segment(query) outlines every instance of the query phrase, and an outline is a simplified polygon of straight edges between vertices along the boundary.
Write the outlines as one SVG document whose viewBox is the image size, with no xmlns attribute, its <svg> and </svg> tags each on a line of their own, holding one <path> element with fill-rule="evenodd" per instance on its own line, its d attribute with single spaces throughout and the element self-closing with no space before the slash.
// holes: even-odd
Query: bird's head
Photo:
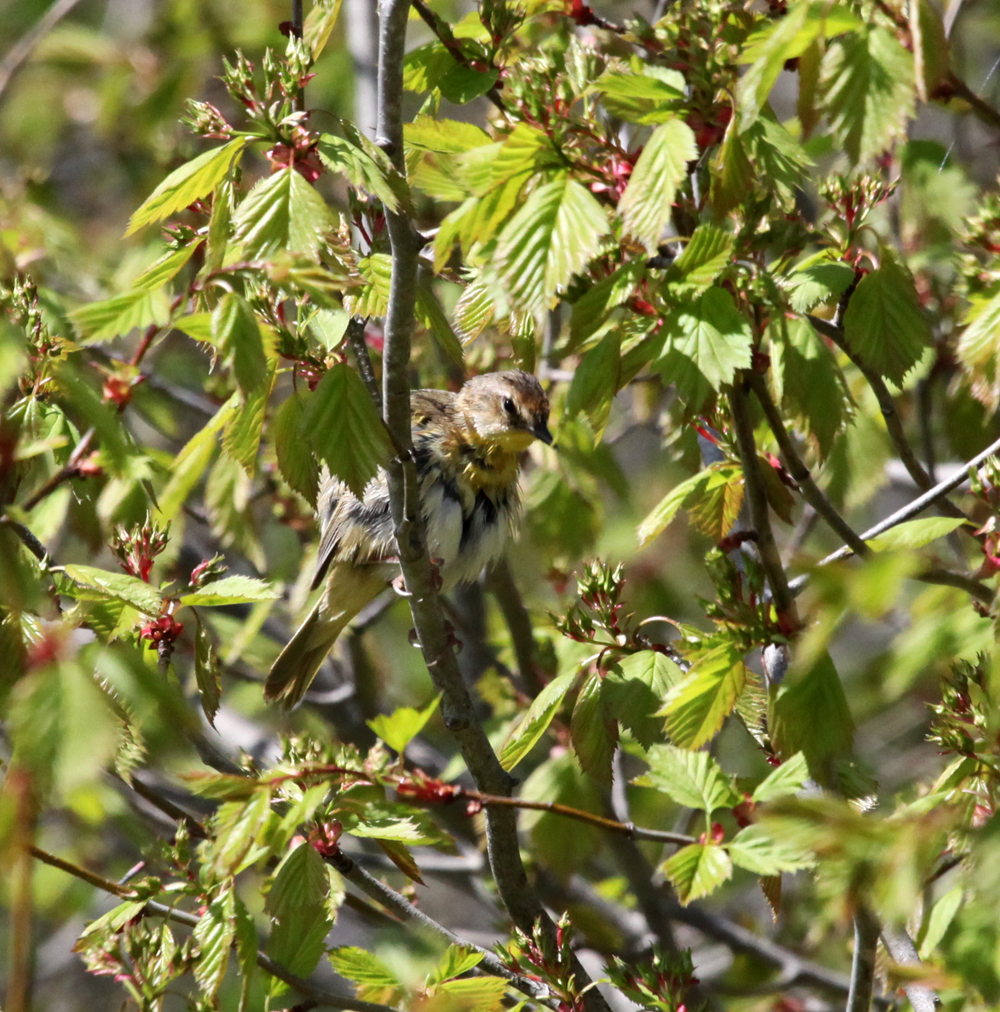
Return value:
<svg viewBox="0 0 1000 1012">
<path fill-rule="evenodd" d="M 548 427 L 549 401 L 537 379 L 530 374 L 519 370 L 480 374 L 469 380 L 457 395 L 457 404 L 479 441 L 497 446 L 509 452 L 522 452 L 537 438 L 548 444 L 553 442 Z"/>
</svg>

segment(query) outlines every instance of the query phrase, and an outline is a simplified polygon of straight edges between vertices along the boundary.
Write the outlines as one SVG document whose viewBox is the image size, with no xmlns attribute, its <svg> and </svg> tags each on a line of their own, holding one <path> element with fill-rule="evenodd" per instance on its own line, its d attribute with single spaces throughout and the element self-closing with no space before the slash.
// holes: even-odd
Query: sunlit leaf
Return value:
<svg viewBox="0 0 1000 1012">
<path fill-rule="evenodd" d="M 327 205 L 314 188 L 293 167 L 286 167 L 259 181 L 236 210 L 234 217 L 235 240 L 243 243 L 245 257 L 265 259 L 279 253 L 299 253 L 313 259 L 317 257 L 323 240 L 333 227 L 333 220 Z"/>
<path fill-rule="evenodd" d="M 876 156 L 905 133 L 906 125 L 914 110 L 914 74 L 913 57 L 903 46 L 892 31 L 881 26 L 872 26 L 840 36 L 831 42 L 822 63 L 822 87 L 831 131 L 836 143 L 856 163 Z"/>
<path fill-rule="evenodd" d="M 938 517 L 926 517 L 903 522 L 869 540 L 868 544 L 873 551 L 912 551 L 923 547 L 940 538 L 944 537 L 968 523 L 964 518 Z"/>
<path fill-rule="evenodd" d="M 655 252 L 665 227 L 671 216 L 676 188 L 685 176 L 687 163 L 697 157 L 697 149 L 691 129 L 681 119 L 673 119 L 657 127 L 640 154 L 618 206 L 626 233 L 640 242 L 651 252 Z"/>
<path fill-rule="evenodd" d="M 661 712 L 666 716 L 667 728 L 671 741 L 683 748 L 696 750 L 708 741 L 720 730 L 725 719 L 734 708 L 738 697 L 743 689 L 746 675 L 742 655 L 732 644 L 725 644 L 715 648 L 697 660 L 685 677 L 671 692 Z"/>
<path fill-rule="evenodd" d="M 416 737 L 436 710 L 441 699 L 440 694 L 421 710 L 410 707 L 399 707 L 389 715 L 381 714 L 366 722 L 373 732 L 391 748 L 401 754 L 412 739 Z"/>
<path fill-rule="evenodd" d="M 732 875 L 732 864 L 728 855 L 721 846 L 710 843 L 695 843 L 684 847 L 663 863 L 662 869 L 673 886 L 682 905 L 711 893 Z"/>
<path fill-rule="evenodd" d="M 742 795 L 735 791 L 716 760 L 705 751 L 691 751 L 670 745 L 653 745 L 646 758 L 651 769 L 635 782 L 648 786 L 652 786 L 662 791 L 679 804 L 686 807 L 703 810 L 708 816 L 720 808 L 730 808 L 742 800 Z"/>
<path fill-rule="evenodd" d="M 545 732 L 566 695 L 576 678 L 576 672 L 568 672 L 558 676 L 546 685 L 532 702 L 521 721 L 515 728 L 501 750 L 500 763 L 505 770 L 511 770 L 527 755 Z"/>
<path fill-rule="evenodd" d="M 920 359 L 931 340 L 930 327 L 909 272 L 894 252 L 884 248 L 880 267 L 861 279 L 851 298 L 844 319 L 844 333 L 849 346 L 862 360 L 882 376 L 898 385 L 907 373 Z"/>
<path fill-rule="evenodd" d="M 233 162 L 242 151 L 249 137 L 241 136 L 220 147 L 205 152 L 172 172 L 161 182 L 150 196 L 132 215 L 126 235 L 133 233 L 145 225 L 159 221 L 187 207 L 197 200 L 207 196 L 228 173 Z"/>
<path fill-rule="evenodd" d="M 528 311 L 536 315 L 549 306 L 555 294 L 567 285 L 575 273 L 582 269 L 597 251 L 599 238 L 608 231 L 607 215 L 596 200 L 583 186 L 566 175 L 535 190 L 500 235 L 497 250 L 499 268 L 509 287 L 511 296 Z"/>
<path fill-rule="evenodd" d="M 347 363 L 338 363 L 328 370 L 305 404 L 305 430 L 318 457 L 329 466 L 331 473 L 343 481 L 358 496 L 362 495 L 366 485 L 375 475 L 379 466 L 387 460 L 390 446 L 382 421 L 362 380 Z"/>
<path fill-rule="evenodd" d="M 204 606 L 213 607 L 277 599 L 280 595 L 279 591 L 265 581 L 245 576 L 231 575 L 206 584 L 197 590 L 180 597 L 180 604 L 187 606 Z"/>
</svg>

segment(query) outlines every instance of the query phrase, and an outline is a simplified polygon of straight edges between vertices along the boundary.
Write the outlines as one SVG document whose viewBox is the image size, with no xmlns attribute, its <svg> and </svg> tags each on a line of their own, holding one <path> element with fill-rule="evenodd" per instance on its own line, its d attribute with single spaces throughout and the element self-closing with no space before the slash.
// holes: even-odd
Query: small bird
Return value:
<svg viewBox="0 0 1000 1012">
<path fill-rule="evenodd" d="M 521 511 L 518 483 L 521 455 L 536 438 L 550 445 L 553 439 L 548 428 L 549 400 L 535 377 L 522 370 L 482 374 L 469 380 L 457 394 L 438 390 L 418 390 L 411 394 L 412 438 L 429 554 L 437 562 L 444 591 L 461 582 L 474 581 L 486 565 L 502 556 L 507 540 L 515 533 Z M 325 591 L 272 666 L 263 692 L 267 700 L 281 700 L 289 709 L 300 700 L 341 632 L 399 573 L 386 474 L 381 468 L 358 499 L 341 481 L 327 475 L 321 487 L 317 508 L 322 530 L 313 589 L 325 579 Z"/>
</svg>

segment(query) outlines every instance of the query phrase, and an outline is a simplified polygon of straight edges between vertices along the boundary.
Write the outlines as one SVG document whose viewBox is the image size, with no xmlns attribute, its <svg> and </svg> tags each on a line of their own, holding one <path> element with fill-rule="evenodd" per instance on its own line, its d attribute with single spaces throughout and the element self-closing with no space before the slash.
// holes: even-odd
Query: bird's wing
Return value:
<svg viewBox="0 0 1000 1012">
<path fill-rule="evenodd" d="M 322 531 L 312 586 L 317 587 L 325 576 L 331 563 L 344 561 L 362 565 L 384 561 L 396 555 L 385 471 L 380 469 L 360 500 L 324 468 L 317 510 Z M 450 392 L 432 389 L 414 391 L 411 395 L 411 411 L 414 437 L 418 440 L 422 433 L 440 434 L 452 426 L 451 409 L 456 396 Z"/>
</svg>

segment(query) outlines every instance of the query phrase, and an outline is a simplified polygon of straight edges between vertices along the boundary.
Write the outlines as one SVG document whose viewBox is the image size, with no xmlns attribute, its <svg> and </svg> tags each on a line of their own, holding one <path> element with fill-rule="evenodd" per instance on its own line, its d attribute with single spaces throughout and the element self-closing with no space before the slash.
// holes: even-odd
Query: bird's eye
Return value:
<svg viewBox="0 0 1000 1012">
<path fill-rule="evenodd" d="M 504 397 L 502 403 L 502 407 L 509 415 L 516 415 L 516 409 L 513 400 L 509 397 Z"/>
</svg>

